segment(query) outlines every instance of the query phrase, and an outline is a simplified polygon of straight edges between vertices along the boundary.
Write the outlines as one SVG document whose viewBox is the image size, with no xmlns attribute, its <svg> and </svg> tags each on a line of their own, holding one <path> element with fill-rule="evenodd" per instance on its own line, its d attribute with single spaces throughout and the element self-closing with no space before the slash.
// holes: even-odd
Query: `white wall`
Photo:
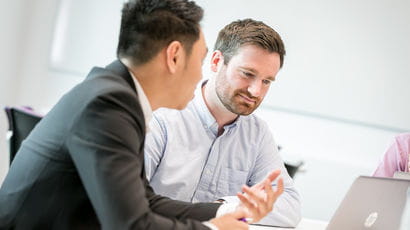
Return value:
<svg viewBox="0 0 410 230">
<path fill-rule="evenodd" d="M 410 66 L 408 62 L 410 58 L 410 25 L 410 1 L 406 0 L 345 0 L 333 1 L 321 0 L 305 1 L 255 0 L 251 1 L 241 0 L 227 0 L 215 2 L 203 0 L 199 2 L 205 7 L 206 15 L 204 26 L 209 44 L 213 44 L 218 30 L 233 20 L 250 17 L 264 21 L 275 28 L 283 37 L 287 50 L 284 67 L 278 77 L 277 87 L 268 96 L 265 104 L 274 108 L 290 110 L 355 121 L 410 131 L 410 108 L 405 106 L 410 94 L 408 87 L 410 83 Z"/>
<path fill-rule="evenodd" d="M 285 41 L 288 53 L 284 66 L 258 114 L 268 121 L 277 141 L 283 148 L 283 157 L 289 161 L 304 160 L 306 172 L 297 175 L 295 182 L 303 198 L 303 214 L 307 217 L 328 220 L 345 192 L 355 177 L 360 174 L 370 174 L 377 164 L 379 158 L 396 132 L 410 129 L 410 107 L 406 106 L 410 97 L 409 82 L 410 67 L 407 63 L 410 58 L 410 27 L 404 25 L 410 21 L 410 2 L 403 0 L 389 0 L 331 1 L 319 0 L 304 2 L 269 0 L 242 1 L 238 0 L 211 1 L 199 0 L 198 4 L 205 8 L 205 18 L 203 25 L 208 45 L 211 50 L 218 31 L 226 24 L 235 19 L 249 17 L 264 21 L 277 29 Z M 14 0 L 0 3 L 0 25 L 2 35 L 0 39 L 0 105 L 30 105 L 43 111 L 53 105 L 64 92 L 83 79 L 85 70 L 92 65 L 103 65 L 114 56 L 117 33 L 119 10 L 122 0 L 113 1 L 107 0 Z M 56 22 L 61 22 L 63 13 L 58 7 L 72 2 L 70 13 L 76 16 L 61 25 L 67 26 L 67 31 L 82 31 L 82 34 L 68 34 L 62 42 L 56 44 L 53 34 L 62 35 L 54 27 Z M 0 183 L 7 171 L 8 159 L 4 132 L 0 132 Z M 50 54 L 57 47 L 61 48 L 62 56 L 50 63 Z M 0 130 L 7 130 L 5 114 L 0 111 Z M 205 75 L 210 74 L 205 64 Z"/>
<path fill-rule="evenodd" d="M 267 120 L 277 143 L 282 146 L 281 155 L 286 161 L 296 163 L 303 160 L 302 172 L 297 173 L 295 177 L 295 184 L 302 197 L 302 213 L 304 217 L 323 220 L 329 220 L 355 178 L 360 175 L 372 175 L 383 153 L 392 140 L 395 132 L 332 121 L 283 112 L 261 109 L 256 113 Z"/>
<path fill-rule="evenodd" d="M 22 59 L 23 49 L 21 44 L 24 44 L 24 35 L 27 27 L 26 23 L 27 13 L 27 8 L 25 5 L 23 0 L 7 1 L 0 2 L 0 26 L 1 30 L 0 43 L 0 104 L 1 110 L 4 105 L 15 103 L 20 80 L 19 78 L 21 67 L 20 62 Z M 3 178 L 8 166 L 8 151 L 5 140 L 6 136 L 6 130 L 8 127 L 5 114 L 2 110 L 0 113 L 0 182 Z"/>
<path fill-rule="evenodd" d="M 2 30 L 2 36 L 0 36 L 0 61 L 1 65 L 0 72 L 0 107 L 19 105 L 28 105 L 40 111 L 46 110 L 52 106 L 57 101 L 60 96 L 78 82 L 82 80 L 82 77 L 67 73 L 62 73 L 54 71 L 49 68 L 49 55 L 53 38 L 54 25 L 58 8 L 60 1 L 50 0 L 16 0 L 14 1 L 4 1 L 0 2 L 0 23 Z M 7 118 L 2 110 L 0 113 L 0 130 L 4 130 L 0 135 L 0 181 L 2 181 L 8 168 L 8 147 L 6 141 Z"/>
</svg>

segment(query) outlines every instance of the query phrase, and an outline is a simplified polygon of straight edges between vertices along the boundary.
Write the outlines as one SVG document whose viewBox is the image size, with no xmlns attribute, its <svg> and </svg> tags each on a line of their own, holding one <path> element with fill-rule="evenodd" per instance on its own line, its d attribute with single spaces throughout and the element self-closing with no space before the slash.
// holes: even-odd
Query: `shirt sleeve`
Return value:
<svg viewBox="0 0 410 230">
<path fill-rule="evenodd" d="M 408 171 L 406 167 L 408 167 L 407 163 L 408 161 L 408 152 L 404 151 L 406 144 L 403 140 L 404 135 L 399 135 L 395 137 L 395 138 L 384 154 L 382 159 L 377 168 L 373 174 L 373 176 L 380 177 L 392 177 L 396 171 Z M 407 144 L 408 147 L 410 144 L 410 137 Z"/>
<path fill-rule="evenodd" d="M 259 152 L 247 186 L 252 186 L 265 179 L 269 172 L 276 169 L 281 169 L 281 176 L 284 182 L 284 192 L 277 200 L 274 205 L 273 211 L 257 223 L 258 224 L 286 227 L 295 227 L 301 221 L 301 214 L 300 197 L 294 186 L 293 181 L 287 172 L 282 159 L 279 154 L 271 132 L 265 128 L 263 136 L 259 145 Z M 239 199 L 234 196 L 221 197 L 229 203 L 234 202 L 239 203 Z M 275 181 L 271 187 L 276 188 L 277 185 Z"/>
<path fill-rule="evenodd" d="M 145 143 L 144 148 L 144 156 L 145 170 L 148 181 L 150 181 L 154 175 L 161 161 L 167 141 L 166 132 L 165 128 L 162 123 L 159 117 L 154 114 L 150 123 L 149 122 L 150 131 L 146 135 Z"/>
</svg>

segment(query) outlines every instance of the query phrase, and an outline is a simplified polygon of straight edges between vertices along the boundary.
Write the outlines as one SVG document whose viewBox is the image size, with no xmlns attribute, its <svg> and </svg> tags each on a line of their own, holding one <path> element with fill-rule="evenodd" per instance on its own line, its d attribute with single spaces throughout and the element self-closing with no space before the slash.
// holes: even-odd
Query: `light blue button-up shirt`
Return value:
<svg viewBox="0 0 410 230">
<path fill-rule="evenodd" d="M 239 116 L 237 120 L 231 124 L 224 126 L 224 133 L 218 137 L 218 124 L 208 109 L 201 95 L 197 95 L 188 105 L 186 109 L 181 111 L 168 109 L 160 109 L 154 112 L 150 125 L 150 131 L 147 135 L 145 143 L 145 167 L 148 179 L 155 192 L 159 194 L 180 200 L 194 202 L 211 202 L 221 198 L 231 202 L 239 202 L 235 194 L 240 191 L 243 184 L 251 186 L 263 180 L 269 172 L 275 169 L 281 169 L 285 189 L 274 205 L 273 211 L 258 223 L 281 226 L 296 226 L 301 217 L 299 196 L 294 187 L 293 182 L 287 173 L 272 136 L 266 123 L 254 115 L 244 116 Z"/>
</svg>

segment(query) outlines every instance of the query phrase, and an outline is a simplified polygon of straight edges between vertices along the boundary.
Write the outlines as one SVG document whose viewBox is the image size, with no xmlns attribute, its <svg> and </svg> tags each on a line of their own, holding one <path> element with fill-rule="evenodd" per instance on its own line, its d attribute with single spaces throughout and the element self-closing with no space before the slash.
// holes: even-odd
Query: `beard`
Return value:
<svg viewBox="0 0 410 230">
<path fill-rule="evenodd" d="M 216 77 L 215 84 L 215 88 L 216 94 L 220 101 L 224 106 L 227 110 L 237 115 L 245 115 L 245 116 L 250 114 L 259 106 L 263 99 L 263 97 L 254 97 L 248 92 L 246 88 L 242 89 L 232 89 L 230 84 L 227 79 L 227 74 L 226 67 L 225 65 Z M 242 95 L 252 100 L 253 102 L 245 100 L 241 95 Z"/>
<path fill-rule="evenodd" d="M 235 114 L 240 115 L 245 115 L 245 116 L 250 114 L 257 108 L 258 108 L 262 100 L 261 98 L 250 95 L 248 91 L 243 89 L 234 90 L 232 94 L 229 94 L 229 89 L 227 88 L 221 89 L 223 88 L 216 87 L 216 93 L 219 99 L 226 109 Z M 244 96 L 252 100 L 253 100 L 253 102 L 247 101 L 242 97 Z"/>
</svg>

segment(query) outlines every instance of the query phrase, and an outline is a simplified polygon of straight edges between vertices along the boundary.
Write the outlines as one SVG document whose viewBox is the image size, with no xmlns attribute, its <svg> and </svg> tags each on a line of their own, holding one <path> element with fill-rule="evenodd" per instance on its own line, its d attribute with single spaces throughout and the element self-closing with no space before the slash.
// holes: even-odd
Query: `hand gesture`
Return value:
<svg viewBox="0 0 410 230">
<path fill-rule="evenodd" d="M 246 216 L 251 218 L 250 221 L 252 223 L 257 222 L 271 212 L 274 204 L 277 199 L 283 192 L 283 180 L 280 176 L 280 170 L 275 170 L 270 173 L 263 181 L 251 187 L 244 185 L 242 188 L 243 193 L 238 193 L 237 195 L 241 202 L 238 208 L 239 210 L 243 210 L 246 214 Z M 277 188 L 274 191 L 271 184 L 278 176 Z"/>
</svg>

